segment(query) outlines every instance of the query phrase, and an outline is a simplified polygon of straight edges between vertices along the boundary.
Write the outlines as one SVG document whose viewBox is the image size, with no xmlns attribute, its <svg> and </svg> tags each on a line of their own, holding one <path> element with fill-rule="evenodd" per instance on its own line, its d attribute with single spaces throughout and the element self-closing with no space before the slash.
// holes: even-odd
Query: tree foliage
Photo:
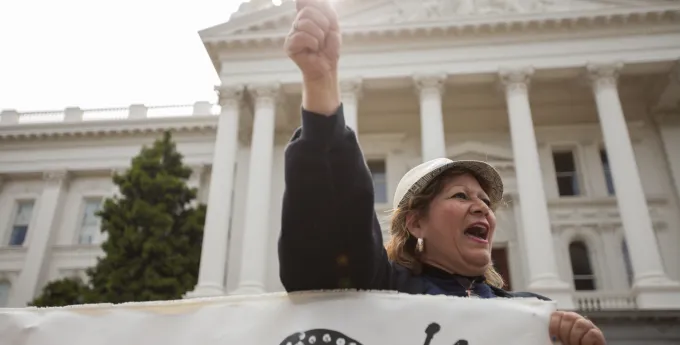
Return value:
<svg viewBox="0 0 680 345">
<path fill-rule="evenodd" d="M 186 181 L 192 173 L 191 169 L 183 164 L 183 157 L 177 150 L 170 133 L 166 132 L 161 139 L 156 140 L 151 147 L 144 146 L 138 155 L 132 159 L 131 167 L 123 174 L 115 174 L 112 181 L 119 187 L 120 195 L 107 198 L 98 214 L 101 219 L 101 230 L 106 238 L 101 246 L 105 254 L 97 260 L 97 264 L 87 270 L 89 285 L 80 292 L 79 299 L 67 298 L 50 300 L 45 293 L 37 299 L 44 305 L 64 305 L 58 303 L 78 301 L 85 303 L 118 303 L 134 301 L 177 300 L 196 285 L 198 273 L 206 208 L 203 204 L 193 205 L 197 195 L 197 189 L 187 187 Z"/>
<path fill-rule="evenodd" d="M 49 282 L 43 289 L 42 294 L 31 302 L 29 306 L 43 307 L 58 306 L 62 306 L 82 304 L 84 296 L 88 288 L 80 278 L 69 277 Z"/>
</svg>

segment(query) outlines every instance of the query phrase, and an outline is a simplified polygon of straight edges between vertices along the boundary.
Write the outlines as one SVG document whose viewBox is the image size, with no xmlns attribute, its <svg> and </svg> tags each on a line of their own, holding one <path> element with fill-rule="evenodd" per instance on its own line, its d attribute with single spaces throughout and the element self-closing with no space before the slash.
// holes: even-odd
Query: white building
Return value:
<svg viewBox="0 0 680 345">
<path fill-rule="evenodd" d="M 668 345 L 680 339 L 680 320 L 680 0 L 599 1 L 595 0 L 346 0 L 336 4 L 344 30 L 341 64 L 342 90 L 348 124 L 355 128 L 375 179 L 377 211 L 384 215 L 399 179 L 408 169 L 423 160 L 438 157 L 485 159 L 500 169 L 507 187 L 508 206 L 499 211 L 493 257 L 513 290 L 535 291 L 556 298 L 562 308 L 575 308 L 597 320 L 615 345 L 618 339 Z M 279 291 L 277 248 L 283 181 L 283 151 L 293 131 L 299 125 L 300 73 L 281 48 L 295 14 L 294 2 L 271 7 L 261 0 L 250 0 L 227 22 L 200 33 L 223 84 L 218 87 L 221 108 L 202 101 L 187 107 L 147 107 L 135 104 L 127 108 L 24 113 L 4 109 L 0 122 L 0 305 L 23 306 L 51 279 L 82 273 L 100 253 L 96 219 L 91 216 L 102 199 L 114 193 L 110 172 L 129 166 L 129 159 L 164 130 L 172 129 L 187 163 L 196 168 L 191 183 L 200 188 L 200 200 L 209 204 L 199 283 L 190 296 Z"/>
</svg>

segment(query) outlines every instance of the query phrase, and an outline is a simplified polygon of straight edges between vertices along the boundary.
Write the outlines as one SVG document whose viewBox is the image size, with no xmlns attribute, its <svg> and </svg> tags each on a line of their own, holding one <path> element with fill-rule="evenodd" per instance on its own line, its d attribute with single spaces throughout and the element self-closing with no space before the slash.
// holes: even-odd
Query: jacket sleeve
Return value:
<svg viewBox="0 0 680 345">
<path fill-rule="evenodd" d="M 389 266 L 380 228 L 374 209 L 374 196 L 372 179 L 354 132 L 345 125 L 342 104 L 333 116 L 324 116 L 302 110 L 302 125 L 294 134 L 285 152 L 285 187 L 283 201 L 281 230 L 278 245 L 280 279 L 287 291 L 334 289 L 383 289 L 389 278 Z"/>
</svg>

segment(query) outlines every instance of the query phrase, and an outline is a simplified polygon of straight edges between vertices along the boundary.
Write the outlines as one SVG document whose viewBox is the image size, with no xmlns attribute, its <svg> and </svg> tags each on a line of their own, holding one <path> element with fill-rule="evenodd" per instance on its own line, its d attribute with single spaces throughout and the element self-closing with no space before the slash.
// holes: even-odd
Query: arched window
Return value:
<svg viewBox="0 0 680 345">
<path fill-rule="evenodd" d="M 11 287 L 11 283 L 8 281 L 4 280 L 0 280 L 0 308 L 7 307 L 9 300 L 9 295 Z"/>
<path fill-rule="evenodd" d="M 595 281 L 595 277 L 592 268 L 587 246 L 583 241 L 574 241 L 569 246 L 569 251 L 574 282 L 574 286 L 576 290 L 583 291 L 595 290 L 596 286 Z"/>
<path fill-rule="evenodd" d="M 621 245 L 622 249 L 622 253 L 628 281 L 629 286 L 632 286 L 633 278 L 633 273 L 632 264 L 626 240 L 624 238 Z"/>
</svg>

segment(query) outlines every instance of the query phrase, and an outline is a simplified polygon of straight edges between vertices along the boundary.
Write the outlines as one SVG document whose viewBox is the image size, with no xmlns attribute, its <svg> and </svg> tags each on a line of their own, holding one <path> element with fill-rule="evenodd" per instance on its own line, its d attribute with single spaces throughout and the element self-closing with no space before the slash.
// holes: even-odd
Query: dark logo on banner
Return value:
<svg viewBox="0 0 680 345">
<path fill-rule="evenodd" d="M 280 343 L 280 345 L 365 345 L 360 342 L 338 331 L 326 329 L 314 329 L 304 332 L 300 332 L 289 336 Z M 431 345 L 431 342 L 435 335 L 440 331 L 441 327 L 438 323 L 430 323 L 425 330 L 425 338 L 424 345 Z M 468 341 L 461 339 L 454 343 L 454 345 L 468 345 Z"/>
</svg>

